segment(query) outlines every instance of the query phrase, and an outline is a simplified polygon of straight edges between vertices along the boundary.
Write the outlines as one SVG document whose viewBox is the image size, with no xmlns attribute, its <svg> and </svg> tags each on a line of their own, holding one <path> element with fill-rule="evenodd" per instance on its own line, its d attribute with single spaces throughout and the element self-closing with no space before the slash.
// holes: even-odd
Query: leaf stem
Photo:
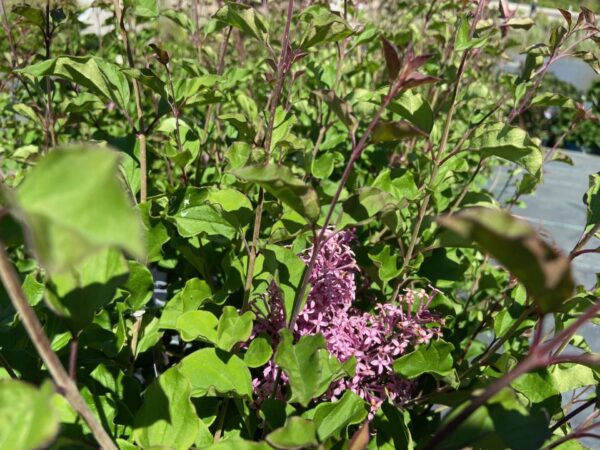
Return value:
<svg viewBox="0 0 600 450">
<path fill-rule="evenodd" d="M 275 87 L 271 94 L 268 104 L 270 111 L 268 126 L 265 136 L 264 143 L 266 155 L 265 160 L 265 164 L 269 163 L 271 154 L 270 149 L 274 125 L 275 114 L 279 101 L 282 90 L 284 80 L 288 72 L 291 65 L 288 59 L 289 37 L 293 13 L 294 0 L 289 0 L 287 8 L 287 17 L 283 35 L 281 52 L 277 69 L 277 77 Z M 255 264 L 258 253 L 258 244 L 264 206 L 264 190 L 261 186 L 259 189 L 259 200 L 256 211 L 253 232 L 253 238 L 251 243 L 248 266 L 244 288 L 242 311 L 248 310 Z"/>
<path fill-rule="evenodd" d="M 64 395 L 74 409 L 84 420 L 89 427 L 94 437 L 103 450 L 118 450 L 111 438 L 99 423 L 81 395 L 76 385 L 66 372 L 59 359 L 52 349 L 49 341 L 43 330 L 42 326 L 27 300 L 19 282 L 19 278 L 8 257 L 4 244 L 0 240 L 0 278 L 5 287 L 11 301 L 21 318 L 23 325 L 42 360 L 48 369 L 60 393 Z"/>
<path fill-rule="evenodd" d="M 553 432 L 559 428 L 564 424 L 568 422 L 573 418 L 588 408 L 593 405 L 598 401 L 598 397 L 595 396 L 588 400 L 578 407 L 574 409 L 553 425 L 550 429 L 551 432 Z"/>
<path fill-rule="evenodd" d="M 69 347 L 70 350 L 69 355 L 69 364 L 68 368 L 69 372 L 68 372 L 71 379 L 76 383 L 77 377 L 77 363 L 78 347 L 79 341 L 77 335 L 74 335 L 71 340 Z"/>
<path fill-rule="evenodd" d="M 134 94 L 138 123 L 134 130 L 138 139 L 140 155 L 139 154 L 140 170 L 140 203 L 144 203 L 147 199 L 147 160 L 146 137 L 144 133 L 144 128 L 143 113 L 141 97 L 141 88 L 138 80 L 133 79 Z M 131 69 L 135 68 L 135 63 L 132 50 L 125 25 L 123 11 L 120 6 L 119 0 L 113 0 L 115 15 L 120 34 L 124 44 L 128 64 Z"/>
<path fill-rule="evenodd" d="M 572 357 L 554 358 L 551 353 L 559 346 L 570 339 L 581 326 L 595 316 L 600 310 L 600 303 L 597 299 L 595 304 L 587 310 L 570 325 L 545 343 L 532 348 L 530 352 L 514 369 L 495 381 L 479 396 L 474 399 L 452 419 L 445 423 L 429 442 L 421 450 L 433 450 L 439 447 L 439 443 L 456 431 L 459 426 L 490 399 L 496 394 L 520 376 L 534 369 L 564 362 L 575 362 L 578 355 Z"/>
<path fill-rule="evenodd" d="M 10 364 L 2 352 L 0 352 L 0 365 L 2 365 L 12 379 L 18 379 L 18 377 L 12 368 Z"/>
<path fill-rule="evenodd" d="M 360 140 L 353 148 L 348 162 L 345 168 L 335 193 L 331 201 L 327 214 L 316 239 L 314 240 L 312 253 L 308 264 L 305 268 L 302 281 L 296 293 L 293 304 L 293 308 L 288 328 L 293 329 L 298 315 L 309 283 L 309 279 L 316 262 L 321 246 L 324 240 L 325 234 L 330 224 L 335 208 L 355 163 L 360 157 L 374 128 L 379 122 L 383 113 L 387 108 L 401 87 L 403 80 L 401 79 L 392 84 L 379 109 L 365 131 Z"/>
<path fill-rule="evenodd" d="M 56 138 L 54 128 L 54 121 L 52 103 L 52 82 L 50 76 L 46 76 L 46 94 L 47 98 L 46 105 L 46 118 L 45 122 L 46 130 L 46 151 L 48 151 L 49 146 L 49 142 L 52 147 L 56 146 Z M 54 29 L 50 29 L 50 22 L 51 18 L 50 11 L 50 0 L 46 0 L 45 9 L 45 31 L 43 32 L 45 45 L 45 59 L 48 60 L 51 58 L 51 48 Z"/>
<path fill-rule="evenodd" d="M 465 71 L 466 63 L 470 53 L 470 49 L 466 49 L 462 55 L 452 93 L 449 109 L 447 113 L 442 135 L 437 154 L 433 164 L 429 183 L 430 187 L 434 184 L 439 171 L 450 135 L 450 130 L 456 108 L 456 102 L 461 81 Z M 431 199 L 431 194 L 427 193 L 423 199 L 419 208 L 417 218 L 407 249 L 404 259 L 402 271 L 406 273 L 406 270 L 412 258 L 424 218 Z M 478 4 L 469 34 L 469 38 L 473 37 L 478 22 L 482 14 L 485 2 L 484 0 L 480 0 Z"/>
</svg>

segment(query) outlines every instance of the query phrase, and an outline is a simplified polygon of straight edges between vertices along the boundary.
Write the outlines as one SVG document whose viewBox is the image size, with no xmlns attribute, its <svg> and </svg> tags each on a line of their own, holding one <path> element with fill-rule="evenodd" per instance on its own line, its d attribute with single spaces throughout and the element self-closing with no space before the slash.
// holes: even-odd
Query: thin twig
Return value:
<svg viewBox="0 0 600 450">
<path fill-rule="evenodd" d="M 595 396 L 588 400 L 578 407 L 574 409 L 553 425 L 550 429 L 551 432 L 553 432 L 559 428 L 564 424 L 568 422 L 573 418 L 588 408 L 593 405 L 598 401 L 598 397 Z"/>
<path fill-rule="evenodd" d="M 0 277 L 15 309 L 20 316 L 25 329 L 42 360 L 48 369 L 60 393 L 64 395 L 74 409 L 85 421 L 89 427 L 94 437 L 104 450 L 118 450 L 111 438 L 103 428 L 85 402 L 76 385 L 66 372 L 58 357 L 53 351 L 49 341 L 35 313 L 29 304 L 20 284 L 18 275 L 12 265 L 3 243 L 0 240 Z"/>
<path fill-rule="evenodd" d="M 267 131 L 265 135 L 264 144 L 266 155 L 265 160 L 265 164 L 269 164 L 271 154 L 270 150 L 274 125 L 275 114 L 279 101 L 285 77 L 286 77 L 291 65 L 288 56 L 290 27 L 292 20 L 294 0 L 288 0 L 287 17 L 283 35 L 281 52 L 277 69 L 277 77 L 274 89 L 270 96 L 268 105 L 270 110 L 270 114 Z M 254 268 L 258 252 L 258 244 L 264 204 L 264 190 L 261 186 L 259 189 L 259 202 L 256 209 L 252 241 L 244 289 L 243 306 L 243 310 L 249 309 L 249 301 L 254 273 Z"/>
<path fill-rule="evenodd" d="M 18 379 L 17 375 L 12 368 L 10 364 L 3 354 L 4 353 L 0 352 L 0 365 L 2 365 L 12 379 Z"/>
<path fill-rule="evenodd" d="M 439 444 L 456 431 L 461 424 L 496 394 L 509 385 L 520 376 L 535 369 L 564 362 L 576 362 L 576 357 L 553 358 L 552 353 L 556 348 L 571 338 L 582 325 L 594 317 L 600 309 L 600 301 L 597 300 L 595 304 L 578 317 L 573 323 L 545 343 L 532 348 L 530 352 L 514 369 L 492 383 L 482 394 L 475 398 L 451 420 L 444 424 L 441 428 L 423 448 L 423 450 L 433 450 L 439 447 Z"/>
<path fill-rule="evenodd" d="M 134 96 L 138 122 L 134 130 L 139 143 L 140 181 L 140 203 L 146 202 L 147 197 L 147 160 L 146 137 L 144 133 L 144 129 L 143 113 L 141 97 L 141 88 L 138 80 L 133 80 Z M 125 51 L 129 67 L 135 69 L 135 63 L 132 50 L 125 25 L 123 11 L 120 6 L 119 0 L 113 0 L 117 24 L 125 47 Z"/>
<path fill-rule="evenodd" d="M 78 336 L 73 336 L 70 343 L 69 350 L 70 348 L 69 357 L 69 361 L 68 372 L 71 379 L 76 383 L 77 377 L 77 366 L 78 344 Z"/>
<path fill-rule="evenodd" d="M 429 181 L 430 185 L 434 183 L 439 171 L 450 135 L 450 130 L 456 108 L 458 92 L 470 52 L 467 48 L 462 55 L 452 92 L 449 110 L 447 113 L 442 136 L 438 149 L 437 155 L 433 163 L 431 175 Z M 424 218 L 428 208 L 432 195 L 428 193 L 423 199 L 418 210 L 417 219 L 414 226 L 403 263 L 402 271 L 405 273 L 408 266 L 412 258 Z M 469 38 L 473 37 L 478 22 L 481 17 L 486 0 L 480 0 L 469 32 Z"/>
<path fill-rule="evenodd" d="M 302 281 L 294 299 L 293 308 L 288 328 L 293 329 L 297 316 L 299 313 L 309 282 L 310 275 L 316 263 L 317 258 L 327 230 L 330 224 L 335 208 L 355 163 L 360 157 L 367 144 L 369 138 L 373 130 L 380 120 L 382 115 L 398 92 L 404 80 L 400 79 L 393 83 L 376 114 L 368 126 L 360 140 L 352 150 L 350 157 L 338 185 L 338 187 L 331 201 L 327 214 L 317 237 L 314 241 L 311 257 L 307 266 L 305 267 Z"/>
</svg>

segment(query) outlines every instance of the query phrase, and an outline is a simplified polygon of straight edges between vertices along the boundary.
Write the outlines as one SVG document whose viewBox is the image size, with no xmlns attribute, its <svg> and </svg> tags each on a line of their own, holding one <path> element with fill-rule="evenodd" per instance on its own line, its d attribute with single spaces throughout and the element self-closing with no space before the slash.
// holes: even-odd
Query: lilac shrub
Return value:
<svg viewBox="0 0 600 450">
<path fill-rule="evenodd" d="M 351 390 L 369 402 L 373 413 L 387 399 L 397 402 L 409 399 L 414 389 L 414 383 L 403 379 L 394 373 L 392 366 L 394 360 L 416 345 L 425 343 L 441 335 L 441 320 L 429 311 L 429 304 L 437 292 L 434 288 L 428 293 L 424 290 L 407 290 L 393 303 L 378 303 L 373 305 L 372 312 L 366 312 L 355 306 L 357 290 L 356 276 L 360 271 L 356 263 L 355 255 L 350 245 L 354 238 L 354 233 L 348 230 L 338 231 L 328 230 L 310 277 L 311 289 L 304 307 L 300 313 L 293 330 L 295 337 L 320 333 L 325 337 L 328 351 L 342 363 L 355 356 L 356 360 L 354 376 L 333 383 L 325 395 L 325 399 L 336 400 L 346 390 Z M 271 337 L 275 345 L 278 340 L 278 331 L 286 326 L 282 296 L 277 286 L 273 283 L 262 300 L 265 304 L 267 313 L 262 312 L 255 306 L 258 318 L 255 323 L 254 334 L 264 333 Z M 261 377 L 254 380 L 255 391 L 259 402 L 273 393 L 275 380 L 280 375 L 282 384 L 286 383 L 285 375 L 277 373 L 275 362 L 271 361 L 264 369 Z M 302 256 L 305 262 L 310 261 L 312 246 Z"/>
</svg>

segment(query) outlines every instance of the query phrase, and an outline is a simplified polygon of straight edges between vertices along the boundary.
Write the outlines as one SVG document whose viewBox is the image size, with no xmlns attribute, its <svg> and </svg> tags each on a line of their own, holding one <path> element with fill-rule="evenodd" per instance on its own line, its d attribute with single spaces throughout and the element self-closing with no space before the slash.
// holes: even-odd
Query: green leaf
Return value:
<svg viewBox="0 0 600 450">
<path fill-rule="evenodd" d="M 323 371 L 320 355 L 320 351 L 325 351 L 326 347 L 326 343 L 324 338 L 321 334 L 301 336 L 297 344 L 293 345 L 293 336 L 289 330 L 281 330 L 281 340 L 277 348 L 274 359 L 275 363 L 279 365 L 288 377 L 292 391 L 292 395 L 289 401 L 299 403 L 305 406 L 315 397 L 322 393 L 323 380 L 320 378 Z"/>
<path fill-rule="evenodd" d="M 255 140 L 256 133 L 254 126 L 243 114 L 239 113 L 228 113 L 226 114 L 221 114 L 218 118 L 223 121 L 227 122 L 237 130 L 239 134 L 237 137 L 251 143 Z"/>
<path fill-rule="evenodd" d="M 264 337 L 258 336 L 252 340 L 244 356 L 244 362 L 248 367 L 253 368 L 261 367 L 269 361 L 273 353 L 271 345 L 268 339 Z"/>
<path fill-rule="evenodd" d="M 271 152 L 274 152 L 278 145 L 283 144 L 288 144 L 293 136 L 291 133 L 293 125 L 296 123 L 296 118 L 291 114 L 287 112 L 284 108 L 280 106 L 276 110 L 274 122 L 274 127 L 270 146 Z"/>
<path fill-rule="evenodd" d="M 202 450 L 272 450 L 272 447 L 268 444 L 264 442 L 256 442 L 244 440 L 236 437 L 237 438 L 226 439 L 219 442 L 208 447 L 203 448 Z"/>
<path fill-rule="evenodd" d="M 218 347 L 226 351 L 230 351 L 237 342 L 243 342 L 248 340 L 252 332 L 253 321 L 255 317 L 253 312 L 248 311 L 240 315 L 233 306 L 225 306 L 218 323 L 217 332 L 217 338 L 216 343 Z"/>
<path fill-rule="evenodd" d="M 557 94 L 551 92 L 547 92 L 536 95 L 530 103 L 530 107 L 543 107 L 545 108 L 555 106 L 562 107 L 568 109 L 576 109 L 576 102 L 569 98 L 563 95 Z"/>
<path fill-rule="evenodd" d="M 53 390 L 51 383 L 46 383 L 39 389 L 24 382 L 12 380 L 0 380 L 0 448 L 14 450 L 28 450 L 40 448 L 45 448 L 51 444 L 59 430 L 59 417 L 51 401 Z"/>
<path fill-rule="evenodd" d="M 395 122 L 378 122 L 374 128 L 371 137 L 372 142 L 375 143 L 389 142 L 406 140 L 419 137 L 427 137 L 428 135 L 408 121 L 399 121 Z"/>
<path fill-rule="evenodd" d="M 329 43 L 337 42 L 353 34 L 352 30 L 343 18 L 338 15 L 333 13 L 326 5 L 316 4 L 304 9 L 299 17 L 301 21 L 305 23 L 305 31 L 301 39 L 300 48 L 306 50 L 314 46 Z"/>
<path fill-rule="evenodd" d="M 190 18 L 185 12 L 178 11 L 171 9 L 161 11 L 161 16 L 169 19 L 191 34 L 194 33 L 195 27 Z"/>
<path fill-rule="evenodd" d="M 15 14 L 23 18 L 25 22 L 37 26 L 41 29 L 44 29 L 46 21 L 45 20 L 45 15 L 42 9 L 33 7 L 25 4 L 23 5 L 17 5 L 13 7 L 11 11 Z"/>
<path fill-rule="evenodd" d="M 570 260 L 540 238 L 528 224 L 503 211 L 485 208 L 468 208 L 456 214 L 438 219 L 441 225 L 451 230 L 463 238 L 476 243 L 513 273 L 536 301 L 542 312 L 556 311 L 564 301 L 572 295 L 574 284 L 571 274 Z"/>
<path fill-rule="evenodd" d="M 588 386 L 597 385 L 595 374 L 597 367 L 588 367 L 583 365 L 570 363 L 552 365 L 548 370 L 557 389 L 561 393 L 573 391 L 573 390 Z"/>
<path fill-rule="evenodd" d="M 511 383 L 511 386 L 522 394 L 533 403 L 540 403 L 552 397 L 560 395 L 560 392 L 555 385 L 554 382 L 547 369 L 542 369 L 524 374 Z"/>
<path fill-rule="evenodd" d="M 119 286 L 126 282 L 129 269 L 127 262 L 118 250 L 106 249 L 93 254 L 77 265 L 70 271 L 53 275 L 47 285 L 47 293 L 46 300 L 54 311 L 63 317 L 67 318 L 74 327 L 79 330 L 90 324 L 98 310 L 112 301 Z"/>
<path fill-rule="evenodd" d="M 199 420 L 196 414 L 195 409 L 190 399 L 191 392 L 190 381 L 176 368 L 171 368 L 161 375 L 147 390 L 143 405 L 136 414 L 133 435 L 136 442 L 145 448 L 162 446 L 176 450 L 188 450 L 194 442 L 199 429 Z"/>
<path fill-rule="evenodd" d="M 136 16 L 146 18 L 154 18 L 158 17 L 158 5 L 157 0 L 126 0 L 125 3 L 127 5 L 131 5 L 133 8 L 133 14 Z"/>
<path fill-rule="evenodd" d="M 403 93 L 390 104 L 388 108 L 393 112 L 398 114 L 408 121 L 413 125 L 428 135 L 433 128 L 434 121 L 432 109 L 428 102 L 424 99 L 422 95 L 413 92 L 409 90 Z"/>
<path fill-rule="evenodd" d="M 153 348 L 160 340 L 163 336 L 164 332 L 160 330 L 160 320 L 151 315 L 147 314 L 142 317 L 139 335 L 139 338 L 137 344 L 134 348 L 134 357 L 136 358 L 141 354 Z"/>
<path fill-rule="evenodd" d="M 516 29 L 530 29 L 534 24 L 534 22 L 531 18 L 527 17 L 512 17 L 505 21 L 505 24 L 510 27 Z"/>
<path fill-rule="evenodd" d="M 539 146 L 528 136 L 527 132 L 519 128 L 498 123 L 485 127 L 479 132 L 469 141 L 468 148 L 479 152 L 484 156 L 496 156 L 516 163 L 524 168 L 532 175 L 539 176 L 543 160 L 543 156 Z"/>
<path fill-rule="evenodd" d="M 505 389 L 495 396 L 463 422 L 452 434 L 445 439 L 443 445 L 439 446 L 440 450 L 463 449 L 463 448 L 494 449 L 503 450 L 508 448 L 522 450 L 535 450 L 543 447 L 543 443 L 549 437 L 548 418 L 547 411 L 538 409 L 528 410 L 517 399 L 513 391 Z M 464 403 L 444 417 L 444 422 L 451 420 L 468 404 Z"/>
<path fill-rule="evenodd" d="M 121 71 L 118 66 L 96 57 L 91 56 L 79 57 L 63 56 L 31 65 L 19 70 L 21 72 L 35 77 L 48 76 L 56 76 L 70 81 L 85 87 L 95 94 L 106 99 L 112 100 L 124 110 L 128 110 L 130 98 L 130 91 L 126 76 Z"/>
<path fill-rule="evenodd" d="M 208 236 L 221 236 L 229 240 L 233 239 L 237 234 L 240 226 L 245 225 L 251 215 L 252 207 L 246 196 L 233 189 L 225 189 L 218 191 L 188 187 L 176 211 L 170 218 L 176 223 L 179 234 L 184 237 L 192 237 L 202 233 Z"/>
<path fill-rule="evenodd" d="M 392 178 L 392 172 L 388 169 L 383 169 L 373 182 L 371 187 L 377 188 L 392 195 L 393 198 L 399 201 L 406 200 L 415 200 L 419 195 L 419 189 L 417 186 L 413 173 L 408 171 L 402 174 L 401 176 Z"/>
<path fill-rule="evenodd" d="M 120 70 L 126 75 L 133 79 L 139 81 L 143 85 L 149 88 L 158 95 L 165 100 L 169 97 L 166 90 L 166 85 L 152 70 L 145 68 L 140 69 L 130 68 L 125 68 Z"/>
<path fill-rule="evenodd" d="M 16 198 L 22 217 L 28 226 L 34 249 L 40 262 L 50 271 L 59 272 L 72 267 L 87 255 L 105 247 L 119 247 L 139 257 L 144 254 L 143 227 L 138 214 L 132 207 L 117 177 L 118 153 L 105 149 L 86 146 L 54 149 L 38 162 L 18 188 Z"/>
<path fill-rule="evenodd" d="M 326 179 L 330 177 L 333 172 L 335 163 L 340 163 L 344 161 L 343 157 L 340 153 L 336 152 L 328 152 L 323 154 L 316 159 L 312 161 L 312 165 L 311 170 L 312 174 L 315 178 L 322 179 Z"/>
<path fill-rule="evenodd" d="M 376 441 L 379 449 L 401 449 L 414 450 L 415 446 L 408 426 L 410 422 L 410 416 L 407 410 L 402 411 L 387 401 L 383 403 L 373 419 L 373 423 L 377 430 Z"/>
<path fill-rule="evenodd" d="M 321 403 L 316 407 L 312 417 L 317 427 L 318 437 L 322 442 L 333 436 L 337 438 L 341 437 L 348 426 L 362 422 L 367 418 L 368 412 L 365 401 L 361 397 L 350 391 L 346 391 L 338 401 Z"/>
<path fill-rule="evenodd" d="M 317 445 L 316 430 L 315 424 L 311 421 L 300 417 L 294 416 L 287 419 L 284 426 L 273 431 L 266 438 L 267 442 L 277 449 L 289 449 L 294 450 Z"/>
<path fill-rule="evenodd" d="M 130 294 L 126 300 L 127 303 L 132 309 L 137 310 L 141 309 L 152 297 L 154 288 L 154 282 L 152 274 L 146 266 L 134 261 L 129 261 L 129 277 L 125 284 L 121 288 Z"/>
<path fill-rule="evenodd" d="M 589 226 L 597 224 L 600 220 L 600 172 L 595 174 L 589 175 L 589 187 L 584 197 L 584 202 L 587 208 L 587 216 L 586 225 Z"/>
<path fill-rule="evenodd" d="M 251 152 L 251 148 L 249 144 L 245 142 L 234 142 L 227 150 L 224 156 L 228 161 L 231 169 L 237 169 L 244 166 L 247 162 L 250 156 Z"/>
<path fill-rule="evenodd" d="M 240 30 L 246 34 L 259 40 L 265 43 L 268 43 L 268 24 L 255 8 L 250 6 L 232 2 L 229 2 L 217 11 L 213 17 L 217 20 Z"/>
<path fill-rule="evenodd" d="M 319 200 L 317 194 L 313 188 L 294 176 L 291 170 L 286 166 L 282 166 L 270 164 L 265 166 L 261 165 L 248 166 L 233 171 L 232 173 L 239 178 L 258 184 L 271 194 L 307 219 L 312 222 L 316 222 L 320 214 Z"/>
<path fill-rule="evenodd" d="M 402 356 L 395 361 L 393 365 L 394 371 L 400 375 L 408 379 L 413 379 L 425 373 L 429 373 L 442 377 L 452 374 L 453 360 L 451 353 L 454 348 L 453 345 L 442 340 L 436 340 L 429 343 L 420 345 L 417 349 L 412 352 Z"/>
<path fill-rule="evenodd" d="M 531 174 L 539 177 L 541 167 L 542 167 L 543 156 L 539 146 L 529 136 L 527 132 L 517 127 L 513 127 L 499 123 L 487 127 L 478 133 L 469 141 L 468 148 L 474 150 L 479 151 L 484 156 L 496 156 L 518 164 Z"/>
<path fill-rule="evenodd" d="M 397 264 L 398 254 L 394 252 L 392 256 L 391 251 L 391 247 L 386 244 L 379 253 L 370 253 L 369 257 L 375 264 L 378 269 L 378 274 L 381 281 L 386 282 L 396 278 L 401 272 L 401 268 Z"/>
<path fill-rule="evenodd" d="M 469 38 L 470 29 L 470 25 L 466 18 L 462 17 L 459 19 L 458 30 L 456 37 L 455 48 L 456 51 L 462 51 L 475 48 L 478 48 L 482 46 L 487 42 L 487 38 L 482 37 L 480 38 Z"/>
<path fill-rule="evenodd" d="M 301 282 L 306 264 L 293 250 L 282 246 L 272 245 L 267 245 L 261 254 L 265 257 L 264 269 L 274 276 L 268 279 L 268 282 L 275 281 L 283 296 L 286 318 L 286 322 L 290 320 L 295 296 Z"/>
<path fill-rule="evenodd" d="M 359 193 L 352 196 L 343 202 L 344 217 L 338 224 L 338 227 L 343 227 L 349 224 L 362 224 L 370 222 L 376 219 L 378 213 L 387 210 L 396 210 L 401 204 L 391 196 L 392 195 L 378 187 L 366 187 L 359 190 Z"/>
<path fill-rule="evenodd" d="M 319 90 L 314 93 L 321 98 L 343 123 L 349 131 L 354 132 L 358 126 L 358 122 L 356 118 L 353 114 L 351 105 L 347 102 L 338 97 L 334 90 Z"/>
<path fill-rule="evenodd" d="M 43 299 L 44 294 L 45 290 L 45 284 L 38 282 L 34 275 L 35 274 L 28 274 L 25 278 L 22 287 L 24 293 L 30 305 L 34 306 L 40 303 Z"/>
<path fill-rule="evenodd" d="M 160 322 L 160 328 L 177 329 L 176 323 L 180 316 L 189 311 L 193 311 L 197 309 L 208 300 L 212 297 L 212 293 L 208 284 L 203 280 L 196 278 L 192 278 L 187 281 L 182 291 L 176 294 L 172 299 L 168 301 L 163 310 Z"/>
<path fill-rule="evenodd" d="M 192 396 L 197 397 L 208 395 L 223 395 L 236 394 L 243 397 L 251 398 L 253 393 L 251 376 L 247 367 L 239 357 L 211 348 L 206 348 L 196 351 L 185 357 L 180 364 L 181 371 L 190 380 L 192 387 Z"/>
<path fill-rule="evenodd" d="M 219 321 L 215 315 L 207 311 L 189 311 L 182 314 L 177 320 L 175 325 L 177 330 L 181 335 L 182 339 L 187 342 L 193 341 L 199 339 L 212 343 L 217 343 L 217 326 Z"/>
</svg>

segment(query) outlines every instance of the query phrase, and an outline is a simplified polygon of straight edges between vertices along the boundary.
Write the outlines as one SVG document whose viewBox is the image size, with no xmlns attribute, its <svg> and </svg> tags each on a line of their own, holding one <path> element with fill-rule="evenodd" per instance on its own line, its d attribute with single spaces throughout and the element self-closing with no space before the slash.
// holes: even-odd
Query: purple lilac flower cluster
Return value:
<svg viewBox="0 0 600 450">
<path fill-rule="evenodd" d="M 322 333 L 327 342 L 328 351 L 342 363 L 354 356 L 356 360 L 355 376 L 334 382 L 325 396 L 329 399 L 337 399 L 348 388 L 369 402 L 373 412 L 388 398 L 392 401 L 400 401 L 410 398 L 415 384 L 397 376 L 392 369 L 393 362 L 411 346 L 428 342 L 433 338 L 442 335 L 439 325 L 440 319 L 431 314 L 428 308 L 433 296 L 424 291 L 408 290 L 398 298 L 398 304 L 374 304 L 374 313 L 365 312 L 353 306 L 356 296 L 356 275 L 359 271 L 354 254 L 350 245 L 354 237 L 353 231 L 327 231 L 326 240 L 322 246 L 310 277 L 311 289 L 304 309 L 300 312 L 294 330 L 295 337 Z M 276 343 L 279 330 L 285 326 L 285 317 L 281 295 L 278 287 L 272 284 L 265 298 L 268 314 L 258 313 L 253 334 L 264 333 L 272 337 Z M 258 401 L 272 394 L 277 370 L 274 363 L 270 362 L 263 371 L 262 377 L 253 380 Z M 311 258 L 312 247 L 302 257 L 306 262 Z M 287 381 L 281 373 L 283 385 Z"/>
</svg>

